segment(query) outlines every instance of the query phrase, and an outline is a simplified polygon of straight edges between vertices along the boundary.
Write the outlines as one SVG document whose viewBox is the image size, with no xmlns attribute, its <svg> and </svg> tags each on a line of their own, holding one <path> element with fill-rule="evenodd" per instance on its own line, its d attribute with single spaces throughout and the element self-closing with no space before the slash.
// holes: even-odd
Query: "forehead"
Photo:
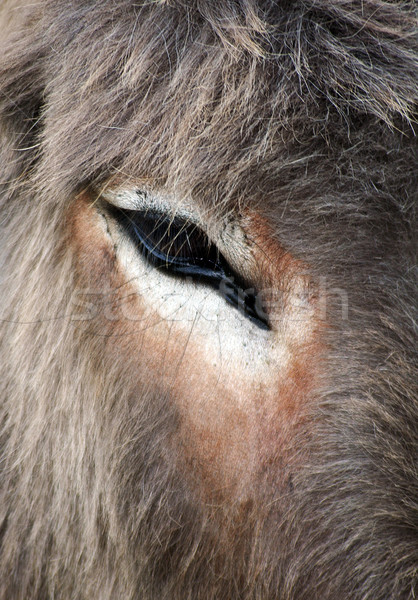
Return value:
<svg viewBox="0 0 418 600">
<path fill-rule="evenodd" d="M 277 124 L 271 120 L 273 113 L 283 113 L 285 91 L 283 86 L 273 91 L 272 68 L 278 70 L 274 63 L 237 45 L 227 44 L 210 21 L 197 11 L 174 8 L 161 2 L 137 8 L 127 3 L 116 3 L 108 13 L 104 8 L 80 11 L 75 21 L 73 12 L 51 19 L 57 29 L 56 38 L 61 47 L 58 57 L 61 72 L 57 77 L 57 65 L 50 65 L 55 74 L 50 77 L 48 123 L 63 140 L 75 131 L 79 141 L 74 148 L 81 147 L 81 136 L 89 136 L 90 144 L 83 143 L 83 148 L 94 147 L 95 157 L 99 148 L 103 164 L 114 165 L 122 179 L 129 176 L 164 184 L 169 177 L 171 189 L 180 179 L 198 194 L 203 195 L 210 184 L 213 201 L 225 196 L 225 188 L 251 174 L 259 161 L 261 152 L 270 156 L 269 139 L 277 139 Z M 75 30 L 71 39 L 64 39 L 62 20 L 68 20 L 68 28 Z"/>
<path fill-rule="evenodd" d="M 298 3 L 271 6 L 270 13 L 263 13 L 256 2 L 237 5 L 228 2 L 219 4 L 215 15 L 211 2 L 174 4 L 161 2 L 138 5 L 126 1 L 92 7 L 80 3 L 77 11 L 59 2 L 48 4 L 44 18 L 50 21 L 48 44 L 55 49 L 45 67 L 47 71 L 46 138 L 50 135 L 51 164 L 66 175 L 71 168 L 86 179 L 93 177 L 139 177 L 174 188 L 183 188 L 209 203 L 264 202 L 272 195 L 277 199 L 279 189 L 297 180 L 307 168 L 315 169 L 329 155 L 331 142 L 334 156 L 352 145 L 344 119 L 351 101 L 350 95 L 362 86 L 363 103 L 372 102 L 375 82 L 365 83 L 359 70 L 355 79 L 350 72 L 349 53 L 327 23 L 332 18 L 312 9 L 305 15 Z M 331 90 L 330 72 L 339 68 L 339 90 Z M 327 43 L 329 47 L 326 58 L 320 55 Z"/>
<path fill-rule="evenodd" d="M 30 29 L 7 48 L 5 97 L 14 99 L 6 112 L 32 115 L 35 95 L 38 107 L 29 130 L 36 138 L 22 141 L 27 156 L 35 154 L 41 139 L 36 178 L 52 202 L 65 201 L 87 186 L 126 188 L 139 184 L 167 192 L 217 214 L 255 209 L 263 212 L 278 229 L 288 223 L 294 232 L 310 220 L 309 232 L 300 243 L 309 246 L 310 233 L 324 226 L 324 216 L 348 222 L 369 204 L 377 205 L 375 185 L 400 187 L 389 178 L 396 161 L 398 172 L 405 174 L 402 186 L 411 186 L 410 163 L 411 128 L 407 121 L 416 91 L 413 77 L 411 23 L 388 5 L 373 11 L 367 4 L 361 14 L 327 2 L 264 3 L 255 1 L 218 3 L 215 12 L 212 2 L 153 2 L 141 4 L 120 0 L 107 4 L 43 0 L 35 9 Z M 367 47 L 367 62 L 358 58 Z M 16 80 L 26 82 L 16 93 Z M 367 229 L 367 219 L 359 224 Z"/>
</svg>

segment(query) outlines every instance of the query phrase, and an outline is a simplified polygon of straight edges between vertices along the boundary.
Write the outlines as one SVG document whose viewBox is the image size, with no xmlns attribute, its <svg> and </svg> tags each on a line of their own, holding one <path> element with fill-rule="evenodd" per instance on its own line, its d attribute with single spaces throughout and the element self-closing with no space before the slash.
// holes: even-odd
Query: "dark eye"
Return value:
<svg viewBox="0 0 418 600">
<path fill-rule="evenodd" d="M 264 329 L 271 329 L 256 292 L 245 283 L 233 270 L 215 245 L 209 239 L 205 233 L 195 225 L 183 219 L 177 217 L 170 219 L 164 214 L 152 211 L 138 211 L 122 209 L 113 206 L 109 209 L 112 215 L 124 229 L 141 253 L 151 265 L 173 276 L 190 277 L 196 282 L 209 285 L 219 292 L 225 300 L 240 310 L 257 325 Z"/>
</svg>

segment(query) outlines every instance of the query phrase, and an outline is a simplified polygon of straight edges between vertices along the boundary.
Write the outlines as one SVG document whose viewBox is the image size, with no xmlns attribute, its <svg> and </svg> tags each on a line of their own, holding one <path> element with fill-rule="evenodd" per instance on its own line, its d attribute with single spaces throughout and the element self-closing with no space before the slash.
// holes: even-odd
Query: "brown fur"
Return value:
<svg viewBox="0 0 418 600">
<path fill-rule="evenodd" d="M 224 600 L 400 600 L 416 598 L 418 561 L 416 341 L 415 332 L 415 125 L 418 68 L 413 3 L 375 0 L 233 1 L 187 0 L 135 3 L 124 0 L 96 2 L 42 0 L 21 10 L 18 2 L 7 1 L 1 8 L 0 121 L 1 406 L 0 595 L 1 600 L 135 599 Z M 248 243 L 259 249 L 252 279 L 280 291 L 284 305 L 274 313 L 278 321 L 291 310 L 294 286 L 301 285 L 310 306 L 308 334 L 299 340 L 291 327 L 275 325 L 290 347 L 291 361 L 285 374 L 275 367 L 251 380 L 247 372 L 225 375 L 219 383 L 206 364 L 199 334 L 176 332 L 145 306 L 118 264 L 116 243 L 100 214 L 99 194 L 113 186 L 129 186 L 134 182 L 190 199 L 213 220 L 247 218 Z M 326 285 L 326 312 L 320 312 L 321 285 Z M 74 318 L 81 302 L 91 319 Z M 344 318 L 339 301 L 348 298 L 348 318 Z M 138 319 L 119 318 L 122 308 Z"/>
</svg>

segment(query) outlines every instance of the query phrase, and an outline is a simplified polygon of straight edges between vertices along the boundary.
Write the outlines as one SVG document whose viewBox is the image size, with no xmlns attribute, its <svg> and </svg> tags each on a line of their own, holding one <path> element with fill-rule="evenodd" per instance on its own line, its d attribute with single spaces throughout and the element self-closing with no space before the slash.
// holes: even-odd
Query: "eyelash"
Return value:
<svg viewBox="0 0 418 600">
<path fill-rule="evenodd" d="M 144 258 L 153 266 L 172 276 L 191 277 L 195 282 L 209 285 L 220 293 L 227 302 L 244 313 L 246 317 L 263 329 L 271 328 L 254 290 L 249 288 L 245 283 L 233 270 L 217 248 L 197 226 L 177 217 L 170 220 L 164 214 L 147 210 L 141 211 L 122 209 L 112 206 L 108 210 L 126 232 Z"/>
</svg>

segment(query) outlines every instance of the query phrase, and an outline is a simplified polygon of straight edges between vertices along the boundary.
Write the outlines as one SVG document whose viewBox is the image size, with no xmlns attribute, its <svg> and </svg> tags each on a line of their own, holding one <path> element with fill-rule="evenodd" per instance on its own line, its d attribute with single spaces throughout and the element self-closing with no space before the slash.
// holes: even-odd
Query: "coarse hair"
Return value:
<svg viewBox="0 0 418 600">
<path fill-rule="evenodd" d="M 2 29 L 0 76 L 0 258 L 1 270 L 0 454 L 0 600 L 138 599 L 395 600 L 415 598 L 418 561 L 416 339 L 414 323 L 416 304 L 415 244 L 417 56 L 414 2 L 373 0 L 176 0 L 133 2 L 129 0 L 44 0 L 22 7 L 10 0 L 0 10 Z M 348 318 L 343 318 L 338 291 L 328 298 L 323 385 L 308 402 L 288 452 L 291 469 L 279 455 L 264 466 L 263 485 L 255 485 L 242 502 L 203 502 L 184 473 L 188 468 L 174 444 L 180 420 L 165 388 L 147 376 L 150 358 L 143 356 L 140 366 L 122 358 L 134 345 L 129 334 L 115 340 L 110 331 L 72 320 L 69 314 L 74 291 L 80 287 L 107 290 L 114 257 L 86 230 L 81 251 L 72 236 L 80 196 L 139 179 L 173 191 L 223 215 L 250 210 L 262 212 L 271 225 L 273 238 L 307 266 L 315 283 L 326 279 L 328 289 L 345 291 L 349 300 Z M 285 486 L 275 485 L 277 472 L 289 468 Z"/>
</svg>

